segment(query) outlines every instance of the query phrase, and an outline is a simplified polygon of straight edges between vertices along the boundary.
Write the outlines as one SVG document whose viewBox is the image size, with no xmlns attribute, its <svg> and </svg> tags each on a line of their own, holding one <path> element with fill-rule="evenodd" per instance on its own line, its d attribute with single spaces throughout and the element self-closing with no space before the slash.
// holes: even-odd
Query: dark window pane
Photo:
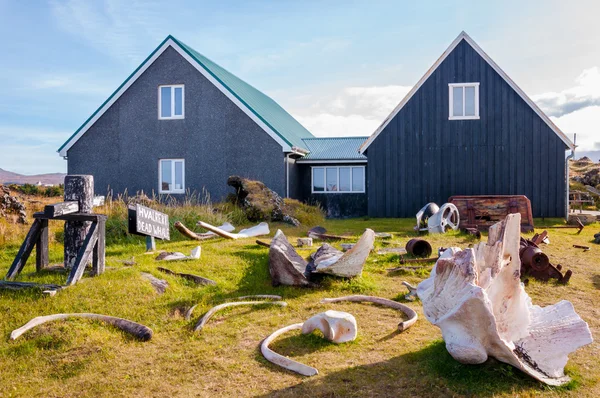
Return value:
<svg viewBox="0 0 600 398">
<path fill-rule="evenodd" d="M 177 87 L 174 89 L 175 95 L 175 107 L 174 114 L 177 116 L 182 116 L 183 114 L 183 88 L 181 87 Z"/>
<path fill-rule="evenodd" d="M 348 192 L 351 191 L 351 168 L 349 167 L 341 167 L 339 170 L 339 190 Z"/>
<path fill-rule="evenodd" d="M 364 191 L 364 168 L 362 167 L 353 167 L 352 176 L 352 191 Z"/>
<path fill-rule="evenodd" d="M 174 189 L 177 190 L 182 190 L 184 189 L 183 178 L 183 162 L 181 161 L 176 161 L 175 164 L 175 185 Z"/>
<path fill-rule="evenodd" d="M 465 87 L 465 116 L 475 116 L 475 87 L 471 86 L 469 87 Z"/>
<path fill-rule="evenodd" d="M 337 178 L 337 168 L 326 168 L 326 185 L 327 191 L 338 191 Z"/>
<path fill-rule="evenodd" d="M 172 186 L 172 171 L 171 166 L 172 164 L 170 160 L 162 160 L 161 163 L 161 190 L 164 191 L 170 191 Z"/>
<path fill-rule="evenodd" d="M 463 116 L 463 87 L 453 87 L 452 94 L 453 92 L 453 111 L 452 116 Z"/>
<path fill-rule="evenodd" d="M 325 191 L 324 174 L 324 169 L 322 168 L 314 168 L 313 171 L 313 191 L 317 192 L 321 192 Z"/>
<path fill-rule="evenodd" d="M 171 88 L 169 87 L 161 87 L 161 103 L 160 101 L 161 107 L 161 117 L 171 117 Z"/>
</svg>

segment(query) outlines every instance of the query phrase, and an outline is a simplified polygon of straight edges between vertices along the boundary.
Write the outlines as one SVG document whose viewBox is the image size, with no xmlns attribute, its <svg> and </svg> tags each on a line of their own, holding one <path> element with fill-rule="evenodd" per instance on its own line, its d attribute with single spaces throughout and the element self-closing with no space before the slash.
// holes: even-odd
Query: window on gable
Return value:
<svg viewBox="0 0 600 398">
<path fill-rule="evenodd" d="M 334 166 L 332 167 L 312 167 L 312 193 L 365 193 L 365 166 Z"/>
<path fill-rule="evenodd" d="M 185 102 L 184 97 L 184 85 L 166 85 L 164 86 L 159 86 L 159 119 L 184 119 L 184 106 Z"/>
<path fill-rule="evenodd" d="M 161 159 L 159 162 L 159 193 L 185 193 L 185 163 L 184 159 Z"/>
<path fill-rule="evenodd" d="M 449 86 L 449 120 L 460 120 L 479 119 L 479 83 L 451 83 Z"/>
</svg>

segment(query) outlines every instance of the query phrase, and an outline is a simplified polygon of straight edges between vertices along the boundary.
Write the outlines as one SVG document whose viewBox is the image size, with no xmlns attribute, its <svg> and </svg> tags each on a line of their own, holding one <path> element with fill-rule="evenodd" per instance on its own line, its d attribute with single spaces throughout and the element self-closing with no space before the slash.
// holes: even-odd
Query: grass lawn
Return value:
<svg viewBox="0 0 600 398">
<path fill-rule="evenodd" d="M 398 264 L 396 255 L 370 255 L 361 278 L 349 281 L 326 277 L 321 288 L 309 289 L 271 286 L 268 268 L 268 249 L 255 245 L 253 239 L 234 241 L 216 240 L 202 243 L 202 255 L 199 261 L 159 263 L 146 254 L 143 239 L 124 244 L 114 244 L 107 247 L 107 271 L 99 277 L 85 277 L 76 285 L 48 298 L 35 291 L 0 291 L 0 396 L 128 396 L 144 397 L 201 396 L 307 396 L 315 397 L 418 396 L 557 396 L 600 397 L 600 347 L 597 341 L 572 355 L 566 368 L 573 381 L 564 388 L 551 388 L 540 384 L 511 367 L 491 359 L 483 365 L 471 366 L 458 364 L 447 354 L 439 329 L 425 321 L 419 301 L 407 303 L 419 313 L 418 323 L 403 333 L 395 332 L 400 316 L 397 311 L 368 304 L 343 303 L 324 305 L 319 303 L 321 298 L 358 293 L 375 295 L 404 302 L 403 280 L 416 284 L 428 276 L 430 265 L 419 272 L 390 274 L 385 270 Z M 600 247 L 591 243 L 593 234 L 600 231 L 598 223 L 577 234 L 572 230 L 549 230 L 551 245 L 543 248 L 552 261 L 574 271 L 568 286 L 532 281 L 526 288 L 536 305 L 550 305 L 562 299 L 570 300 L 598 339 L 600 328 Z M 329 309 L 351 312 L 358 319 L 359 335 L 356 341 L 338 346 L 315 335 L 303 336 L 298 331 L 284 335 L 272 345 L 275 351 L 317 368 L 320 375 L 308 378 L 287 371 L 263 360 L 258 347 L 262 339 L 278 328 L 305 320 L 310 316 Z M 15 341 L 9 341 L 9 333 L 36 316 L 62 312 L 91 312 L 127 318 L 151 327 L 155 334 L 149 342 L 138 342 L 117 329 L 88 320 L 78 319 L 49 323 L 27 333 Z M 413 236 L 413 219 L 328 220 L 324 225 L 331 233 L 360 235 L 366 227 L 395 234 L 389 245 L 402 246 Z M 192 327 L 203 312 L 226 299 L 249 294 L 280 294 L 289 303 L 288 307 L 240 307 L 217 314 L 200 333 L 192 333 Z M 158 265 L 216 280 L 217 286 L 200 287 L 156 270 Z M 473 237 L 456 233 L 426 237 L 434 247 L 467 246 L 475 242 Z M 18 280 L 54 283 L 64 283 L 66 275 L 53 273 L 34 274 L 35 264 L 33 256 Z M 0 273 L 5 274 L 19 247 L 14 244 L 5 244 L 0 250 Z M 158 295 L 148 281 L 139 276 L 143 270 L 169 282 L 166 294 Z M 182 240 L 157 244 L 159 249 L 188 253 L 197 244 Z M 280 226 L 292 242 L 306 234 L 307 227 L 293 228 L 271 224 L 271 237 Z M 62 246 L 52 243 L 50 263 L 62 263 Z M 185 309 L 198 303 L 192 321 L 184 320 Z M 587 252 L 571 247 L 574 243 L 594 246 Z M 133 256 L 137 265 L 128 268 L 121 261 Z M 306 249 L 299 252 L 308 256 L 310 250 Z"/>
</svg>

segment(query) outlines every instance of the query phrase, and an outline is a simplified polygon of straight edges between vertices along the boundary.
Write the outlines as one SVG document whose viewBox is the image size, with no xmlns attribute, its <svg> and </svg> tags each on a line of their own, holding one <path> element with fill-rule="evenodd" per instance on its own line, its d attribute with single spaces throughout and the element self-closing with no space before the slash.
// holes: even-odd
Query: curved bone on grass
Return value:
<svg viewBox="0 0 600 398">
<path fill-rule="evenodd" d="M 282 296 L 276 295 L 250 295 L 246 296 L 242 296 L 235 298 L 238 300 L 258 299 L 265 299 L 278 300 L 282 300 Z"/>
<path fill-rule="evenodd" d="M 70 318 L 84 318 L 96 320 L 104 322 L 116 327 L 126 332 L 143 341 L 147 341 L 150 340 L 153 334 L 152 330 L 146 326 L 126 319 L 99 314 L 87 313 L 73 313 L 69 314 L 56 314 L 36 317 L 23 326 L 13 331 L 10 336 L 11 340 L 14 340 L 26 332 L 40 325 L 48 322 Z"/>
<path fill-rule="evenodd" d="M 253 227 L 241 230 L 239 233 L 230 233 L 222 230 L 205 222 L 200 221 L 196 224 L 203 228 L 220 236 L 229 239 L 238 239 L 243 238 L 254 237 L 264 235 L 268 235 L 270 232 L 267 222 L 262 222 L 257 225 Z"/>
<path fill-rule="evenodd" d="M 276 295 L 250 295 L 246 296 L 242 296 L 232 299 L 235 300 L 249 300 L 254 299 L 275 300 L 282 300 L 282 296 Z M 185 318 L 186 320 L 190 320 L 193 312 L 198 305 L 199 304 L 196 304 L 186 311 Z"/>
<path fill-rule="evenodd" d="M 239 301 L 237 302 L 230 302 L 221 304 L 216 306 L 212 308 L 203 316 L 200 319 L 195 326 L 194 331 L 201 331 L 211 317 L 217 312 L 225 308 L 229 307 L 245 305 L 261 305 L 265 304 L 270 305 L 277 305 L 283 307 L 287 306 L 287 303 L 283 301 Z"/>
<path fill-rule="evenodd" d="M 347 301 L 350 302 L 370 302 L 396 309 L 404 313 L 409 319 L 398 324 L 398 331 L 405 331 L 415 323 L 418 318 L 417 314 L 414 310 L 407 306 L 392 300 L 373 296 L 359 295 L 353 295 L 351 296 L 347 296 L 336 298 L 326 298 L 321 300 L 321 303 L 331 303 Z"/>
<path fill-rule="evenodd" d="M 269 348 L 269 344 L 279 336 L 291 330 L 302 329 L 303 323 L 298 323 L 287 326 L 276 331 L 263 340 L 260 347 L 262 355 L 270 362 L 299 374 L 306 376 L 318 375 L 318 369 L 308 366 L 276 353 Z"/>
</svg>

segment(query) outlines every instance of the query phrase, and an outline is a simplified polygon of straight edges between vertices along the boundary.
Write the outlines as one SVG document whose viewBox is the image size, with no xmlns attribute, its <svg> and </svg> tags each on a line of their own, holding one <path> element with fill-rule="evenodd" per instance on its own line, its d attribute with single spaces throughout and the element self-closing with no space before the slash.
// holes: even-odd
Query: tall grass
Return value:
<svg viewBox="0 0 600 398">
<path fill-rule="evenodd" d="M 127 191 L 114 197 L 109 194 L 103 206 L 95 208 L 95 212 L 107 215 L 106 234 L 107 243 L 126 243 L 139 240 L 144 238 L 128 233 L 128 207 L 138 203 L 152 208 L 169 216 L 171 240 L 181 240 L 185 238 L 174 229 L 174 224 L 179 221 L 192 230 L 198 230 L 196 224 L 199 220 L 215 225 L 219 225 L 227 221 L 237 225 L 244 224 L 248 222 L 239 209 L 222 205 L 213 205 L 208 194 L 204 192 L 200 194 L 188 190 L 183 198 L 178 198 L 168 195 L 154 195 L 150 197 L 141 192 L 133 196 L 129 195 Z"/>
</svg>

